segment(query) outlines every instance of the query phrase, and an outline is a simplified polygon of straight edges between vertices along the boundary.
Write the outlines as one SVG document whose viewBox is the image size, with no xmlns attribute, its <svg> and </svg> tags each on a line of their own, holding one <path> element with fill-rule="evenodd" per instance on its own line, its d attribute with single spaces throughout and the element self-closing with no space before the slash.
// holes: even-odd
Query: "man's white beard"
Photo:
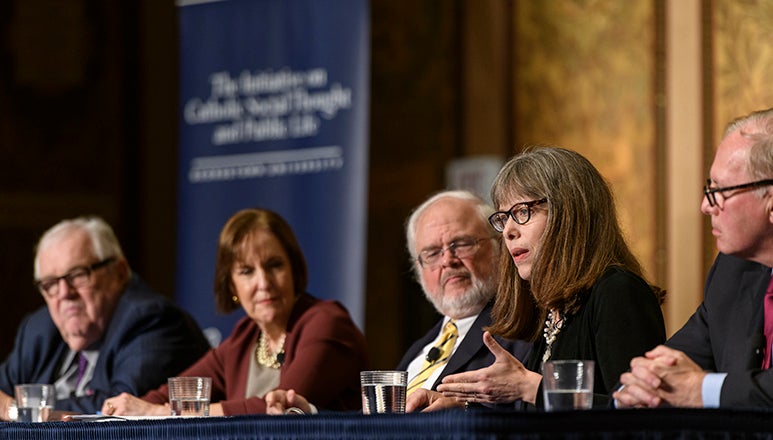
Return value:
<svg viewBox="0 0 773 440">
<path fill-rule="evenodd" d="M 428 292 L 422 282 L 422 287 L 426 297 L 434 306 L 439 313 L 443 315 L 458 319 L 469 317 L 479 313 L 494 296 L 496 292 L 498 281 L 496 277 L 492 277 L 484 283 L 477 277 L 471 276 L 472 285 L 461 295 L 457 295 L 453 297 L 449 297 L 445 295 L 434 297 Z"/>
</svg>

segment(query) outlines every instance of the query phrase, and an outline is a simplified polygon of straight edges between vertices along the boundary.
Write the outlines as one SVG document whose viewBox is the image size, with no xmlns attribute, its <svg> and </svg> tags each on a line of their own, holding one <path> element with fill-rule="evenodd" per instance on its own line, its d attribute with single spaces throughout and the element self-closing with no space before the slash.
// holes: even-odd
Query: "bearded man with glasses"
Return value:
<svg viewBox="0 0 773 440">
<path fill-rule="evenodd" d="M 487 217 L 493 213 L 493 208 L 476 196 L 466 191 L 445 191 L 432 196 L 413 211 L 406 224 L 407 250 L 411 256 L 414 273 L 425 295 L 443 317 L 432 329 L 408 349 L 397 368 L 408 371 L 409 383 L 407 407 L 411 410 L 418 410 L 430 405 L 440 396 L 435 390 L 445 376 L 465 371 L 471 371 L 490 366 L 496 359 L 483 342 L 483 330 L 491 324 L 491 308 L 499 282 L 499 262 L 502 257 L 501 238 L 487 225 Z M 447 357 L 447 365 L 437 369 L 422 384 L 418 383 L 424 369 L 432 367 L 433 354 L 438 353 L 433 347 L 441 347 L 444 339 L 443 329 L 451 321 L 459 330 L 459 337 L 452 347 L 442 348 L 438 362 Z M 500 339 L 506 350 L 520 360 L 525 361 L 532 345 L 525 341 Z"/>
<path fill-rule="evenodd" d="M 773 137 L 773 109 L 766 109 L 738 119 L 729 124 L 718 147 L 703 194 L 701 211 L 710 217 L 712 230 L 719 252 L 707 277 L 703 302 L 685 325 L 663 345 L 631 361 L 631 371 L 620 376 L 624 388 L 615 394 L 617 407 L 654 407 L 659 406 L 745 408 L 754 407 L 773 407 L 773 372 L 770 368 L 773 343 L 773 280 L 770 275 L 773 264 Z"/>
<path fill-rule="evenodd" d="M 37 245 L 34 266 L 34 284 L 44 298 L 46 305 L 24 319 L 19 328 L 13 350 L 0 367 L 0 418 L 13 419 L 14 408 L 13 399 L 14 385 L 26 383 L 47 383 L 55 385 L 57 396 L 55 410 L 63 412 L 96 413 L 102 406 L 103 400 L 124 391 L 139 394 L 154 389 L 201 357 L 210 347 L 194 319 L 167 299 L 153 291 L 132 272 L 111 227 L 102 218 L 80 218 L 62 221 L 45 232 Z"/>
<path fill-rule="evenodd" d="M 408 371 L 407 411 L 422 410 L 429 406 L 466 406 L 465 402 L 442 398 L 435 390 L 445 376 L 487 367 L 495 361 L 495 357 L 483 342 L 484 328 L 491 324 L 491 308 L 499 283 L 499 263 L 502 253 L 500 237 L 488 224 L 488 217 L 495 211 L 485 201 L 468 191 L 452 190 L 438 193 L 430 197 L 415 209 L 406 222 L 406 245 L 414 275 L 425 295 L 441 316 L 436 325 L 408 349 L 395 369 Z M 305 412 L 315 412 L 305 397 L 288 390 L 274 390 L 266 396 L 269 414 L 284 414 L 291 406 Z M 531 350 L 531 342 L 496 338 L 503 349 L 521 361 L 525 361 Z M 513 403 L 502 406 L 510 408 L 516 407 Z"/>
</svg>

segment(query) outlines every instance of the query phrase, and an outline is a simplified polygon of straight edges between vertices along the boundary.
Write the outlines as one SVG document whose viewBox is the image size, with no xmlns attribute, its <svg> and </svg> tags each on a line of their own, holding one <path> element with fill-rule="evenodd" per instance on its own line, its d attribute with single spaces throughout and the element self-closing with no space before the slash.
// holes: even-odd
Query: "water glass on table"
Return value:
<svg viewBox="0 0 773 440">
<path fill-rule="evenodd" d="M 405 413 L 407 378 L 407 371 L 382 370 L 360 371 L 363 414 L 390 413 Z"/>
<path fill-rule="evenodd" d="M 54 386 L 49 384 L 21 384 L 15 386 L 15 397 L 17 409 L 17 421 L 22 422 L 40 422 L 47 421 L 53 410 L 56 399 L 56 394 Z"/>
<path fill-rule="evenodd" d="M 586 360 L 556 360 L 547 362 L 543 365 L 543 393 L 546 411 L 559 411 L 591 409 L 593 403 L 594 361 Z"/>
<path fill-rule="evenodd" d="M 172 416 L 183 416 L 200 417 L 209 415 L 211 391 L 211 377 L 173 377 L 168 379 L 169 397 Z"/>
</svg>

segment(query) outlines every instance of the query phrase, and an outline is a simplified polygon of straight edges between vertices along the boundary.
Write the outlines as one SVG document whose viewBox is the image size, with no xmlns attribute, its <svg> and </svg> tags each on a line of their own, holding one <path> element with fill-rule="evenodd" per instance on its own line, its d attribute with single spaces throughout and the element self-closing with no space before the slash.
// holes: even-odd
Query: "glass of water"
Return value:
<svg viewBox="0 0 773 440">
<path fill-rule="evenodd" d="M 209 415 L 211 388 L 211 377 L 173 377 L 168 379 L 169 396 L 171 411 L 171 415 L 176 416 L 203 417 Z"/>
<path fill-rule="evenodd" d="M 53 410 L 56 399 L 56 394 L 54 386 L 49 384 L 21 384 L 15 386 L 15 396 L 17 408 L 17 421 L 22 422 L 40 422 L 47 421 L 50 415 Z"/>
<path fill-rule="evenodd" d="M 594 370 L 594 361 L 586 360 L 558 360 L 546 362 L 543 367 L 543 393 L 546 411 L 559 411 L 591 409 L 593 402 Z"/>
<path fill-rule="evenodd" d="M 390 413 L 405 413 L 407 378 L 407 371 L 380 370 L 360 371 L 363 414 Z"/>
</svg>

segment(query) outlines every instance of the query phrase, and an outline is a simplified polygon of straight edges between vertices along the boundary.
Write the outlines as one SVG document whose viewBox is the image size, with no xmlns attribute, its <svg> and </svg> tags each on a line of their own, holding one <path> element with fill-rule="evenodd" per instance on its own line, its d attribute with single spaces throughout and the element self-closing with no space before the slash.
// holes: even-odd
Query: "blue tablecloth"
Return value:
<svg viewBox="0 0 773 440">
<path fill-rule="evenodd" d="M 310 416 L 249 416 L 97 422 L 0 423 L 0 439 L 150 439 L 413 439 L 557 439 L 561 438 L 582 439 L 620 439 L 624 438 L 651 439 L 773 439 L 773 411 L 657 409 L 653 410 L 600 410 L 560 413 L 504 413 L 484 411 L 446 411 L 426 414 L 382 415 L 367 416 L 353 413 L 332 413 Z"/>
</svg>

